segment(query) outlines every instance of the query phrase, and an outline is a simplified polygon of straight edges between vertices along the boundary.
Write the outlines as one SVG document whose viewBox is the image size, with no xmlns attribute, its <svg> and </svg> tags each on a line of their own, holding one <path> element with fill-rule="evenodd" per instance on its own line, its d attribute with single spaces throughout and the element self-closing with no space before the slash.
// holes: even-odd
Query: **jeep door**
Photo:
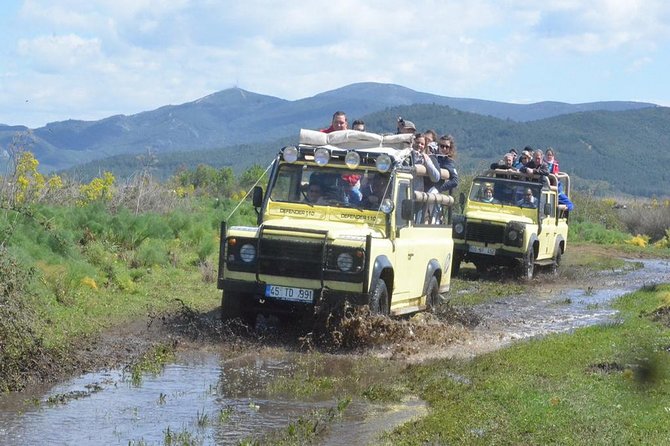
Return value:
<svg viewBox="0 0 670 446">
<path fill-rule="evenodd" d="M 541 232 L 538 236 L 540 244 L 538 255 L 538 259 L 544 259 L 553 257 L 553 253 L 557 236 L 556 213 L 556 195 L 555 195 L 543 190 L 541 197 L 539 211 L 539 216 L 541 223 Z M 549 210 L 549 214 L 545 214 L 545 210 L 548 206 Z"/>
<path fill-rule="evenodd" d="M 411 185 L 409 179 L 401 179 L 397 185 L 395 205 L 395 228 L 396 232 L 394 256 L 392 260 L 394 269 L 394 289 L 392 301 L 392 307 L 400 305 L 404 306 L 408 304 L 408 300 L 417 296 L 412 296 L 410 292 L 412 288 L 413 283 L 419 280 L 423 282 L 422 278 L 416 277 L 412 267 L 412 261 L 416 253 L 417 248 L 413 242 L 413 236 L 416 229 L 412 227 L 411 223 L 402 219 L 401 212 L 402 200 L 411 198 Z"/>
</svg>

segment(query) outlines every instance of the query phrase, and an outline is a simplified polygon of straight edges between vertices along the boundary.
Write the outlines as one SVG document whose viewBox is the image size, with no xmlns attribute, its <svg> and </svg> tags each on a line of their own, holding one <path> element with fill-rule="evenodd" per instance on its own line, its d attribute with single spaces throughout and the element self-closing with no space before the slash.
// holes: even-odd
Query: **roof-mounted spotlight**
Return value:
<svg viewBox="0 0 670 446">
<path fill-rule="evenodd" d="M 289 146 L 284 148 L 283 153 L 283 159 L 288 163 L 293 163 L 297 161 L 298 157 L 298 151 L 297 147 L 293 146 Z"/>
<path fill-rule="evenodd" d="M 320 166 L 322 166 L 326 165 L 329 161 L 330 157 L 330 153 L 328 149 L 324 148 L 320 148 L 315 151 L 314 156 L 315 163 Z"/>
<path fill-rule="evenodd" d="M 391 170 L 392 166 L 392 160 L 390 156 L 386 154 L 382 154 L 376 158 L 376 167 L 378 171 L 383 172 L 388 172 Z"/>
<path fill-rule="evenodd" d="M 360 164 L 360 156 L 357 152 L 353 151 L 350 151 L 346 154 L 345 159 L 345 164 L 351 169 L 356 169 Z"/>
</svg>

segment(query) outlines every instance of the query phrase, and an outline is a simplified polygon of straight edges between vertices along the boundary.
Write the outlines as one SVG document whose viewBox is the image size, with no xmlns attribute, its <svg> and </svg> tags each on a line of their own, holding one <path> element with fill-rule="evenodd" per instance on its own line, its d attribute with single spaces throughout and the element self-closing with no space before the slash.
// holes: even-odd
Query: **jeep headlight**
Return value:
<svg viewBox="0 0 670 446">
<path fill-rule="evenodd" d="M 519 247 L 523 245 L 524 236 L 525 228 L 525 224 L 518 222 L 509 222 L 506 226 L 505 233 L 505 237 L 504 244 L 511 246 Z"/>
<path fill-rule="evenodd" d="M 455 238 L 464 239 L 465 237 L 466 223 L 464 215 L 454 215 L 452 225 L 453 231 L 453 235 Z"/>
<path fill-rule="evenodd" d="M 394 204 L 392 200 L 388 198 L 387 198 L 383 200 L 382 201 L 379 209 L 385 214 L 387 215 L 391 213 L 392 212 L 394 208 Z"/>
<path fill-rule="evenodd" d="M 354 264 L 354 260 L 352 254 L 348 252 L 343 252 L 338 255 L 337 260 L 337 265 L 340 270 L 344 272 L 350 272 Z"/>
<path fill-rule="evenodd" d="M 240 258 L 243 262 L 248 263 L 255 261 L 256 257 L 256 248 L 253 244 L 247 243 L 241 246 L 239 252 Z"/>
</svg>

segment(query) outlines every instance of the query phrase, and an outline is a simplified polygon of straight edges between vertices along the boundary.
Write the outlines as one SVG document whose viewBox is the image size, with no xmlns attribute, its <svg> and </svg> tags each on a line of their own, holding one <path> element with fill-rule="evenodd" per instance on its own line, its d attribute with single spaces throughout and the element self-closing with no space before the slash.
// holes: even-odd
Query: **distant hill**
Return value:
<svg viewBox="0 0 670 446">
<path fill-rule="evenodd" d="M 139 154 L 151 149 L 163 155 L 168 153 L 213 149 L 251 143 L 263 143 L 296 134 L 300 128 L 320 128 L 328 125 L 333 111 L 345 110 L 351 120 L 375 114 L 391 108 L 418 104 L 450 107 L 454 109 L 517 122 L 529 122 L 569 113 L 598 110 L 609 111 L 631 110 L 655 107 L 655 104 L 632 102 L 602 102 L 583 104 L 570 104 L 550 102 L 523 105 L 472 99 L 446 97 L 416 91 L 397 85 L 366 82 L 354 84 L 296 101 L 289 101 L 236 88 L 224 90 L 185 104 L 171 105 L 129 116 L 118 115 L 95 121 L 70 120 L 52 123 L 30 131 L 31 142 L 29 148 L 40 162 L 40 167 L 46 171 L 65 169 L 86 162 L 123 154 Z M 0 156 L 18 132 L 29 132 L 25 126 L 0 126 Z M 397 116 L 389 116 L 388 125 L 392 126 Z M 409 111 L 405 116 L 413 117 Z"/>
<path fill-rule="evenodd" d="M 580 112 L 527 122 L 519 122 L 460 111 L 446 106 L 430 104 L 391 107 L 362 116 L 370 130 L 382 133 L 395 131 L 394 124 L 396 116 L 404 116 L 425 128 L 434 128 L 440 132 L 453 134 L 457 140 L 459 169 L 463 172 L 474 172 L 499 159 L 511 146 L 520 149 L 527 145 L 544 149 L 550 145 L 555 149 L 562 169 L 571 173 L 576 189 L 602 195 L 625 194 L 644 196 L 668 196 L 670 153 L 670 108 L 658 107 L 621 111 L 598 111 Z M 297 131 L 290 136 L 253 144 L 222 146 L 211 150 L 159 154 L 153 173 L 160 178 L 168 178 L 180 167 L 193 168 L 202 162 L 216 167 L 230 166 L 239 173 L 254 164 L 268 165 L 281 147 L 296 142 Z M 125 178 L 140 169 L 141 164 L 136 155 L 122 155 L 88 163 L 69 170 L 71 176 L 87 179 L 107 169 Z"/>
</svg>

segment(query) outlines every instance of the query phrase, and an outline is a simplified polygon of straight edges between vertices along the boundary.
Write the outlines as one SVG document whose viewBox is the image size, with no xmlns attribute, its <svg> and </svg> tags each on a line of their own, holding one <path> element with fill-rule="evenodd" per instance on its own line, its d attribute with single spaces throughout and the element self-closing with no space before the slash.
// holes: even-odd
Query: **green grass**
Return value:
<svg viewBox="0 0 670 446">
<path fill-rule="evenodd" d="M 468 361 L 442 361 L 410 367 L 404 377 L 406 385 L 428 402 L 431 408 L 429 415 L 415 422 L 405 424 L 386 436 L 385 443 L 397 445 L 438 444 L 667 444 L 670 411 L 670 328 L 652 321 L 647 315 L 656 309 L 670 306 L 670 284 L 625 295 L 616 304 L 624 322 L 581 329 L 572 334 L 562 334 L 520 343 L 509 348 Z M 449 372 L 466 377 L 467 381 L 449 379 Z"/>
<path fill-rule="evenodd" d="M 184 305 L 196 312 L 207 312 L 219 306 L 220 294 L 215 285 L 215 274 L 211 271 L 217 263 L 219 222 L 228 216 L 235 203 L 216 204 L 195 200 L 185 204 L 184 208 L 162 215 L 152 213 L 135 215 L 127 211 L 113 213 L 100 206 L 75 208 L 41 205 L 18 211 L 0 210 L 0 275 L 0 344 L 8 347 L 0 350 L 0 390 L 14 390 L 24 387 L 23 363 L 33 363 L 41 358 L 51 358 L 46 362 L 67 360 L 67 356 L 81 339 L 97 335 L 107 329 L 146 317 L 179 311 Z M 251 221 L 246 209 L 234 218 L 238 223 Z M 39 376 L 40 370 L 34 366 L 32 372 Z M 42 372 L 49 374 L 46 366 Z"/>
</svg>

